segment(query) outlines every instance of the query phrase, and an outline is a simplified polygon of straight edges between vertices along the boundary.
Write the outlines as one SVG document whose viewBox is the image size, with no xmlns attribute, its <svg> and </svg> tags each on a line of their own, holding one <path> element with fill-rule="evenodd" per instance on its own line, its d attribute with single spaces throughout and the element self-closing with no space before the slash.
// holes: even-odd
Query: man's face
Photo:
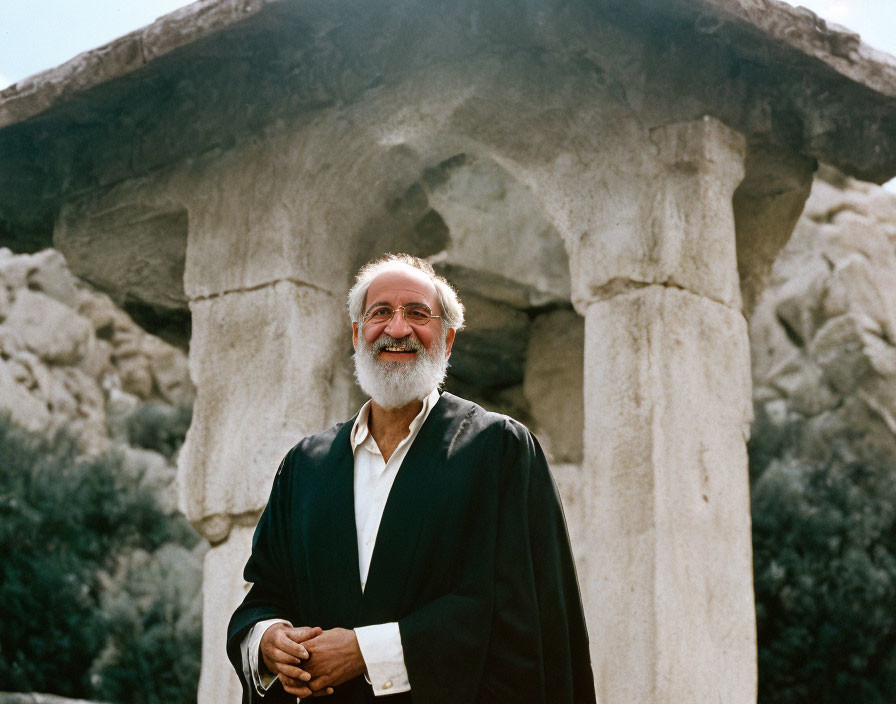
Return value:
<svg viewBox="0 0 896 704">
<path fill-rule="evenodd" d="M 443 382 L 447 368 L 447 361 L 455 334 L 453 329 L 445 334 L 441 319 L 432 319 L 425 325 L 407 322 L 399 307 L 424 304 L 436 315 L 441 315 L 437 294 L 428 277 L 414 268 L 399 264 L 383 272 L 370 283 L 365 304 L 365 313 L 384 307 L 396 309 L 392 320 L 376 323 L 369 321 L 360 325 L 353 323 L 353 343 L 356 351 L 355 358 L 356 377 L 362 389 L 378 404 L 386 408 L 397 408 L 421 399 Z"/>
<path fill-rule="evenodd" d="M 441 315 L 437 294 L 431 282 L 423 272 L 402 264 L 397 264 L 394 268 L 387 269 L 372 281 L 368 290 L 364 311 L 365 314 L 377 306 L 386 305 L 396 309 L 396 313 L 388 323 L 376 325 L 368 322 L 359 328 L 358 323 L 353 323 L 353 345 L 357 351 L 359 344 L 359 335 L 363 336 L 364 344 L 369 347 L 385 335 L 398 340 L 407 339 L 421 343 L 426 352 L 430 352 L 434 341 L 444 333 L 441 319 L 434 319 L 424 326 L 408 324 L 398 307 L 420 302 L 429 307 L 434 315 Z M 419 354 L 415 351 L 393 352 L 383 348 L 375 357 L 381 362 L 414 362 Z M 445 356 L 449 356 L 456 331 L 449 330 L 445 342 Z"/>
</svg>

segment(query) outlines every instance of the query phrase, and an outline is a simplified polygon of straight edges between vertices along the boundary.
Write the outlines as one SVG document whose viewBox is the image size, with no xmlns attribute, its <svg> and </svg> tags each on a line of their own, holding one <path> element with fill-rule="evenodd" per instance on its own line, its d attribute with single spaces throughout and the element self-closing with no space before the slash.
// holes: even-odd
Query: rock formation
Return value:
<svg viewBox="0 0 896 704">
<path fill-rule="evenodd" d="M 777 259 L 767 288 L 758 303 L 750 323 L 757 424 L 754 432 L 763 432 L 763 424 L 793 430 L 792 450 L 804 458 L 817 460 L 868 461 L 892 467 L 896 461 L 896 195 L 881 188 L 845 177 L 831 169 L 823 168 L 790 241 Z"/>
<path fill-rule="evenodd" d="M 0 250 L 0 412 L 7 413 L 15 423 L 30 432 L 49 435 L 63 429 L 78 438 L 83 451 L 93 454 L 114 448 L 126 456 L 126 465 L 157 490 L 166 511 L 176 511 L 174 452 L 179 442 L 166 434 L 185 434 L 194 393 L 184 352 L 145 332 L 105 294 L 97 292 L 71 274 L 63 256 L 53 249 L 19 256 L 4 248 Z"/>
</svg>

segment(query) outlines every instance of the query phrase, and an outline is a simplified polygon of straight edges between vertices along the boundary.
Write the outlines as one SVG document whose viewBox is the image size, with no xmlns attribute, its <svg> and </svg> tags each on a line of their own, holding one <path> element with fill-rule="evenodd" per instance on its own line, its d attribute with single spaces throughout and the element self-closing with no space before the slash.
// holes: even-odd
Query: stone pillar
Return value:
<svg viewBox="0 0 896 704">
<path fill-rule="evenodd" d="M 353 247 L 326 233 L 346 231 L 333 223 L 309 217 L 318 211 L 313 191 L 316 182 L 304 177 L 290 134 L 262 142 L 249 142 L 227 152 L 197 171 L 182 192 L 190 215 L 183 285 L 193 318 L 189 368 L 197 391 L 192 424 L 179 457 L 178 477 L 182 511 L 212 546 L 205 559 L 203 586 L 203 648 L 198 700 L 201 704 L 239 701 L 239 684 L 225 654 L 225 628 L 230 615 L 249 587 L 240 576 L 250 549 L 252 531 L 266 502 L 277 467 L 288 449 L 302 438 L 348 417 L 352 385 L 347 352 L 352 348 L 345 299 Z"/>
<path fill-rule="evenodd" d="M 752 704 L 756 697 L 756 645 L 746 444 L 751 416 L 750 361 L 746 326 L 740 307 L 732 194 L 743 176 L 743 139 L 711 118 L 652 130 L 649 140 L 658 148 L 659 178 L 645 180 L 647 188 L 632 193 L 632 199 L 649 199 L 643 231 L 632 232 L 624 243 L 616 235 L 601 241 L 601 231 L 590 233 L 586 251 L 600 255 L 587 281 L 572 281 L 577 290 L 591 292 L 590 298 L 576 302 L 586 321 L 584 467 L 592 499 L 583 536 L 591 551 L 582 575 L 598 696 L 602 704 L 725 702 L 726 704 Z M 579 277 L 589 276 L 587 261 L 572 268 Z"/>
<path fill-rule="evenodd" d="M 190 352 L 191 375 L 197 388 L 194 418 L 178 463 L 182 509 L 197 529 L 213 544 L 205 559 L 202 669 L 198 702 L 239 702 L 239 683 L 226 659 L 224 647 L 227 620 L 249 587 L 240 577 L 248 555 L 254 526 L 266 502 L 275 472 L 286 451 L 305 435 L 323 429 L 346 412 L 339 388 L 349 388 L 343 369 L 350 330 L 342 299 L 334 295 L 293 281 L 279 281 L 269 285 L 192 300 L 193 330 Z"/>
</svg>

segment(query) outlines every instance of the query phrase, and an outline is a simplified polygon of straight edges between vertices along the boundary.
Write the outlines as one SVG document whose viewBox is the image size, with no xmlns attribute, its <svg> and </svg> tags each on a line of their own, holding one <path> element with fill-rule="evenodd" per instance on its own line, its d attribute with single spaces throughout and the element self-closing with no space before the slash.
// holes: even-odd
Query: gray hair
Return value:
<svg viewBox="0 0 896 704">
<path fill-rule="evenodd" d="M 348 307 L 352 322 L 360 323 L 363 314 L 368 290 L 371 283 L 381 272 L 397 263 L 414 268 L 426 274 L 435 288 L 441 310 L 441 319 L 444 330 L 452 329 L 459 330 L 463 328 L 464 318 L 464 308 L 455 289 L 448 281 L 434 271 L 433 267 L 427 260 L 404 253 L 389 254 L 367 263 L 359 270 L 354 283 L 348 294 Z"/>
</svg>

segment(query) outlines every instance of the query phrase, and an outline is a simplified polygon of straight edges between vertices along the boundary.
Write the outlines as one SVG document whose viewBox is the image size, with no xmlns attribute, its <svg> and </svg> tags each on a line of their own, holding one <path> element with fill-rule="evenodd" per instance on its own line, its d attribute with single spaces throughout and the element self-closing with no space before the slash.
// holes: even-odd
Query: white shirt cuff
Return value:
<svg viewBox="0 0 896 704">
<path fill-rule="evenodd" d="M 372 686 L 375 696 L 383 696 L 405 692 L 411 690 L 403 654 L 398 622 L 389 623 L 360 627 L 354 629 L 367 671 L 365 677 Z"/>
<path fill-rule="evenodd" d="M 252 682 L 258 695 L 263 697 L 277 678 L 277 676 L 269 671 L 260 655 L 260 642 L 266 630 L 271 626 L 277 623 L 285 623 L 291 627 L 291 623 L 283 619 L 268 619 L 257 623 L 248 631 L 241 644 L 244 675 L 248 667 Z"/>
</svg>

